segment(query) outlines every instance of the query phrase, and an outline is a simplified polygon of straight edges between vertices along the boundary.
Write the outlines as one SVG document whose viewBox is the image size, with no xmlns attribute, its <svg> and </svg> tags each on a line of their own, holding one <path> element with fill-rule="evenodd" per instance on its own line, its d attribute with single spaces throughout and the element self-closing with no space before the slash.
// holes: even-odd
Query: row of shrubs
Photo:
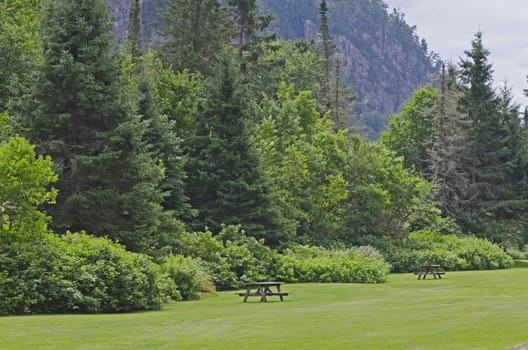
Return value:
<svg viewBox="0 0 528 350">
<path fill-rule="evenodd" d="M 82 233 L 69 233 L 61 237 L 51 234 L 41 236 L 37 241 L 2 236 L 0 247 L 0 315 L 36 313 L 93 313 L 159 309 L 169 299 L 198 299 L 203 292 L 213 292 L 217 289 L 240 289 L 246 281 L 279 280 L 287 282 L 334 282 L 377 283 L 384 282 L 389 272 L 414 272 L 420 265 L 436 263 L 449 270 L 490 269 L 512 267 L 513 259 L 497 246 L 478 238 L 443 235 L 428 230 L 412 233 L 401 245 L 385 244 L 381 254 L 371 246 L 333 249 L 293 245 L 279 252 L 266 247 L 263 242 L 246 235 L 236 226 L 226 226 L 219 235 L 214 236 L 209 232 L 185 233 L 180 238 L 179 248 L 158 264 L 145 255 L 128 252 L 121 246 L 103 238 L 95 238 Z"/>
<path fill-rule="evenodd" d="M 383 249 L 383 254 L 392 267 L 392 272 L 410 272 L 417 271 L 419 266 L 427 264 L 438 264 L 451 271 L 460 270 L 483 270 L 509 268 L 513 266 L 514 262 L 511 256 L 497 245 L 494 244 L 487 240 L 469 236 L 459 236 L 452 234 L 446 235 L 428 230 L 422 230 L 410 234 L 399 246 L 392 245 Z"/>
<path fill-rule="evenodd" d="M 31 240 L 16 236 L 2 235 L 0 246 L 0 315 L 42 313 L 100 313 L 158 309 L 170 299 L 198 299 L 203 292 L 215 292 L 216 288 L 223 289 L 240 288 L 245 282 L 271 279 L 289 282 L 344 282 L 377 283 L 385 281 L 390 267 L 373 248 L 330 250 L 315 247 L 293 246 L 280 253 L 267 247 L 264 243 L 246 235 L 236 226 L 228 226 L 217 237 L 208 232 L 182 234 L 180 241 L 180 249 L 156 265 L 149 256 L 128 252 L 121 246 L 103 238 L 95 238 L 83 233 L 69 233 L 63 236 L 46 234 Z"/>
<path fill-rule="evenodd" d="M 233 289 L 240 288 L 246 282 L 264 280 L 279 280 L 287 282 L 336 282 L 377 283 L 384 282 L 390 270 L 390 266 L 384 261 L 383 256 L 374 249 L 369 247 L 342 249 L 330 249 L 293 245 L 279 252 L 264 245 L 264 242 L 246 235 L 236 226 L 226 226 L 219 235 L 213 236 L 210 232 L 188 233 L 181 236 L 179 249 L 177 253 L 182 256 L 193 257 L 193 261 L 187 261 L 188 265 L 198 262 L 205 269 L 205 274 L 194 274 L 195 282 L 186 284 L 195 286 L 206 285 L 206 291 L 212 282 L 218 289 Z M 184 298 L 191 296 L 196 297 L 200 294 L 181 290 L 181 283 L 177 282 L 181 293 Z M 184 267 L 185 270 L 192 270 L 196 268 Z M 169 261 L 175 261 L 173 256 Z M 179 262 L 184 261 L 179 257 Z"/>
</svg>

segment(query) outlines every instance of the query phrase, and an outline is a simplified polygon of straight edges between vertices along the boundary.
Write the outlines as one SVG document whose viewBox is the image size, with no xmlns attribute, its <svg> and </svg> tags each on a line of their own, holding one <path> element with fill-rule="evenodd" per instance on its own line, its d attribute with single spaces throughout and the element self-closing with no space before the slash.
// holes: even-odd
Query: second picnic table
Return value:
<svg viewBox="0 0 528 350">
<path fill-rule="evenodd" d="M 239 296 L 244 297 L 243 302 L 247 301 L 248 297 L 253 296 L 260 297 L 260 302 L 267 302 L 267 296 L 279 296 L 281 301 L 284 301 L 283 297 L 288 295 L 288 292 L 281 291 L 281 285 L 284 282 L 276 281 L 265 281 L 263 282 L 250 282 L 246 283 L 246 292 L 237 293 Z M 275 291 L 271 289 L 274 287 Z"/>
</svg>

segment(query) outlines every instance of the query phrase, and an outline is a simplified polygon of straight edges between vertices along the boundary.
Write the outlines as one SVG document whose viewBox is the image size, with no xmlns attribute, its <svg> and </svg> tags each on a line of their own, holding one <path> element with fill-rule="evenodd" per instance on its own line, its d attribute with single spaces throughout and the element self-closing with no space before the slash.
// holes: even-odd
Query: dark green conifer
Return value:
<svg viewBox="0 0 528 350">
<path fill-rule="evenodd" d="M 192 142 L 192 148 L 188 170 L 188 189 L 187 194 L 191 201 L 191 206 L 199 211 L 198 215 L 193 222 L 193 228 L 198 230 L 207 227 L 216 233 L 220 231 L 222 224 L 240 224 L 248 234 L 258 238 L 264 238 L 268 244 L 275 245 L 285 238 L 280 229 L 281 217 L 271 194 L 271 187 L 260 166 L 256 152 L 250 141 L 250 115 L 248 98 L 239 81 L 239 72 L 231 54 L 223 53 L 217 73 L 210 81 L 204 102 L 199 112 L 197 132 Z"/>
<path fill-rule="evenodd" d="M 501 101 L 492 87 L 493 79 L 493 71 L 492 66 L 488 61 L 489 51 L 483 46 L 482 33 L 477 31 L 472 42 L 471 50 L 465 52 L 467 58 L 460 62 L 460 79 L 466 88 L 460 102 L 460 110 L 467 114 L 471 122 L 471 127 L 468 131 L 470 143 L 467 148 L 469 153 L 465 167 L 469 176 L 469 183 L 462 202 L 463 213 L 460 217 L 461 223 L 466 230 L 495 239 L 502 234 L 503 227 L 500 227 L 500 222 L 515 214 L 515 208 L 518 204 L 514 199 L 514 194 L 508 190 L 516 160 L 512 153 L 510 141 L 511 136 L 508 124 L 504 122 L 504 114 L 501 110 Z"/>
<path fill-rule="evenodd" d="M 50 154 L 59 175 L 57 204 L 48 208 L 53 218 L 52 228 L 59 232 L 85 230 L 92 234 L 111 237 L 135 251 L 151 252 L 165 244 L 157 235 L 160 222 L 162 194 L 159 187 L 163 171 L 153 160 L 144 141 L 146 126 L 137 113 L 136 99 L 128 82 L 123 75 L 110 33 L 110 25 L 107 2 L 103 0 L 49 0 L 43 9 L 42 32 L 44 47 L 44 60 L 39 70 L 32 90 L 21 109 L 18 119 L 23 132 L 37 146 L 40 153 Z"/>
<path fill-rule="evenodd" d="M 217 55 L 224 45 L 228 44 L 232 34 L 231 26 L 227 9 L 216 0 L 165 0 L 166 8 L 162 15 L 163 25 L 160 29 L 160 33 L 165 39 L 162 43 L 161 47 L 164 58 L 177 72 L 188 68 L 192 73 L 199 72 L 207 76 L 213 71 Z"/>
</svg>

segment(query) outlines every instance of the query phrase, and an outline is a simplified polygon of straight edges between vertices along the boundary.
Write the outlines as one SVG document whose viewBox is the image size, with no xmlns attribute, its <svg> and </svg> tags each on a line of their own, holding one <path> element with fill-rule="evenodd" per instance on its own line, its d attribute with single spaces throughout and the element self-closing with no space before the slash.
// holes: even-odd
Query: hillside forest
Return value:
<svg viewBox="0 0 528 350">
<path fill-rule="evenodd" d="M 140 0 L 132 0 L 125 42 L 117 43 L 110 31 L 112 25 L 106 0 L 0 0 L 0 251 L 0 314 L 79 312 L 115 312 L 156 309 L 170 299 L 194 299 L 204 292 L 236 288 L 250 280 L 277 279 L 292 282 L 383 282 L 389 272 L 408 272 L 425 263 L 439 263 L 451 270 L 508 268 L 515 254 L 523 254 L 527 240 L 528 172 L 526 116 L 522 119 L 507 87 L 497 91 L 492 88 L 492 67 L 482 34 L 476 32 L 462 61 L 445 65 L 432 81 L 415 91 L 390 122 L 378 141 L 370 141 L 351 125 L 354 98 L 342 75 L 341 53 L 330 30 L 332 21 L 326 0 L 315 3 L 319 24 L 317 40 L 285 40 L 269 34 L 272 17 L 260 11 L 256 0 L 166 0 L 157 32 L 163 40 L 146 50 L 143 44 Z"/>
</svg>

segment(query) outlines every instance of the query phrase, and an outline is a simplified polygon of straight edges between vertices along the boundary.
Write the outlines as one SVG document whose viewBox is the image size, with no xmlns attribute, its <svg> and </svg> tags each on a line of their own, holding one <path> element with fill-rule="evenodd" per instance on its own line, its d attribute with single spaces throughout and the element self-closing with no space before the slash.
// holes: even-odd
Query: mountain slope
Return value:
<svg viewBox="0 0 528 350">
<path fill-rule="evenodd" d="M 332 34 L 343 55 L 345 74 L 352 89 L 357 95 L 360 106 L 357 110 L 367 127 L 370 136 L 375 138 L 380 128 L 386 125 L 387 115 L 397 111 L 402 103 L 406 101 L 415 89 L 430 81 L 431 74 L 435 73 L 437 69 L 433 54 L 429 52 L 425 40 L 420 40 L 415 33 L 415 27 L 411 27 L 405 22 L 404 15 L 395 11 L 389 13 L 387 4 L 381 0 L 328 0 Z M 319 0 L 259 0 L 263 12 L 273 12 L 276 18 L 271 27 L 286 39 L 296 39 L 317 40 L 319 16 L 318 11 Z"/>
</svg>

